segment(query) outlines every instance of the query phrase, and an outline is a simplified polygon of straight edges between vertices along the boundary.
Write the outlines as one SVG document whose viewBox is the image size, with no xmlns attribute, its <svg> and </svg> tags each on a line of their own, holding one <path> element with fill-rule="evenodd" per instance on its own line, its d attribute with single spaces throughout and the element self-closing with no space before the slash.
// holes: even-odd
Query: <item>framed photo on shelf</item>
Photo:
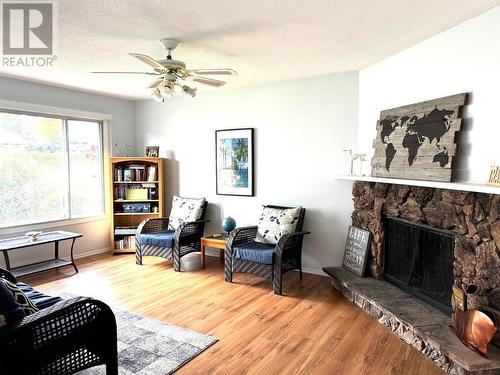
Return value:
<svg viewBox="0 0 500 375">
<path fill-rule="evenodd" d="M 146 146 L 146 156 L 149 157 L 159 157 L 159 146 Z"/>
<path fill-rule="evenodd" d="M 216 150 L 216 195 L 223 195 L 254 196 L 254 145 L 253 128 L 243 128 L 239 129 L 218 130 L 215 132 Z"/>
</svg>

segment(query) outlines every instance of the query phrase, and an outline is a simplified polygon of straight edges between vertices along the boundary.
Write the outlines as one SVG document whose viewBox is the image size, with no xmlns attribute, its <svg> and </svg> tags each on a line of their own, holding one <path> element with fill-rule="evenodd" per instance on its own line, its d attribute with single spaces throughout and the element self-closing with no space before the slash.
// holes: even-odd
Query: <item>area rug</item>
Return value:
<svg viewBox="0 0 500 375">
<path fill-rule="evenodd" d="M 116 318 L 118 342 L 118 355 L 119 375 L 162 375 L 171 374 L 219 340 L 216 338 L 157 320 L 134 314 L 112 306 Z M 106 375 L 105 366 L 97 366 L 77 373 L 81 375 Z M 60 296 L 66 299 L 74 296 L 64 293 Z"/>
</svg>

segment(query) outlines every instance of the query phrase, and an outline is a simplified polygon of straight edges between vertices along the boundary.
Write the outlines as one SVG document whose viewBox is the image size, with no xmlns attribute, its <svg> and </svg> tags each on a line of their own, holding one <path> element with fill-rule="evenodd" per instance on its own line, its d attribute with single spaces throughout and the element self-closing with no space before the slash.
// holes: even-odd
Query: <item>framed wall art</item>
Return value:
<svg viewBox="0 0 500 375">
<path fill-rule="evenodd" d="M 459 94 L 381 111 L 380 119 L 377 123 L 377 135 L 373 143 L 375 151 L 372 160 L 372 176 L 449 182 L 453 180 L 454 164 L 458 139 L 457 134 L 461 131 L 462 123 L 462 109 L 467 103 L 467 93 Z"/>
<path fill-rule="evenodd" d="M 215 132 L 216 150 L 216 194 L 221 195 L 229 195 L 250 196 L 254 196 L 254 149 L 253 128 L 218 130 Z"/>
</svg>

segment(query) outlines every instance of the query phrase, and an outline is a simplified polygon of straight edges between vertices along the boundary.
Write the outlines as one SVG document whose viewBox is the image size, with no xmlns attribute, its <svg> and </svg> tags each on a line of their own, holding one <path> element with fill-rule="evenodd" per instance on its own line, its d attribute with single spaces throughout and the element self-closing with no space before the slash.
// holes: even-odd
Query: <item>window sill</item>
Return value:
<svg viewBox="0 0 500 375">
<path fill-rule="evenodd" d="M 103 214 L 102 215 L 80 218 L 58 220 L 46 222 L 30 224 L 26 224 L 14 226 L 4 227 L 0 227 L 0 236 L 3 236 L 4 234 L 19 233 L 23 233 L 28 231 L 37 230 L 41 230 L 51 228 L 55 228 L 64 226 L 75 225 L 89 222 L 93 222 L 104 221 L 108 219 L 107 215 Z"/>
</svg>

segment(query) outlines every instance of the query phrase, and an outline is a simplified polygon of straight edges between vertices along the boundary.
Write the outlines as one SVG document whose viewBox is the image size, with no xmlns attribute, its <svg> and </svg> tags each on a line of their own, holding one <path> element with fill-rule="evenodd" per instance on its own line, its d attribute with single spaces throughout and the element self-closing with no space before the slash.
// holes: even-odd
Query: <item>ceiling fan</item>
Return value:
<svg viewBox="0 0 500 375">
<path fill-rule="evenodd" d="M 184 93 L 193 97 L 196 95 L 197 88 L 193 88 L 182 82 L 187 80 L 215 87 L 221 87 L 227 83 L 221 80 L 205 77 L 203 75 L 237 75 L 237 72 L 231 69 L 194 69 L 188 70 L 185 63 L 181 61 L 172 59 L 171 53 L 176 48 L 179 43 L 176 39 L 166 38 L 159 41 L 167 51 L 167 55 L 166 59 L 156 60 L 147 55 L 135 53 L 129 53 L 129 55 L 148 65 L 153 68 L 153 71 L 147 72 L 104 71 L 97 71 L 91 73 L 108 74 L 145 74 L 159 77 L 146 88 L 150 90 L 152 98 L 158 101 L 163 102 L 175 95 L 175 89 L 178 88 Z"/>
</svg>

